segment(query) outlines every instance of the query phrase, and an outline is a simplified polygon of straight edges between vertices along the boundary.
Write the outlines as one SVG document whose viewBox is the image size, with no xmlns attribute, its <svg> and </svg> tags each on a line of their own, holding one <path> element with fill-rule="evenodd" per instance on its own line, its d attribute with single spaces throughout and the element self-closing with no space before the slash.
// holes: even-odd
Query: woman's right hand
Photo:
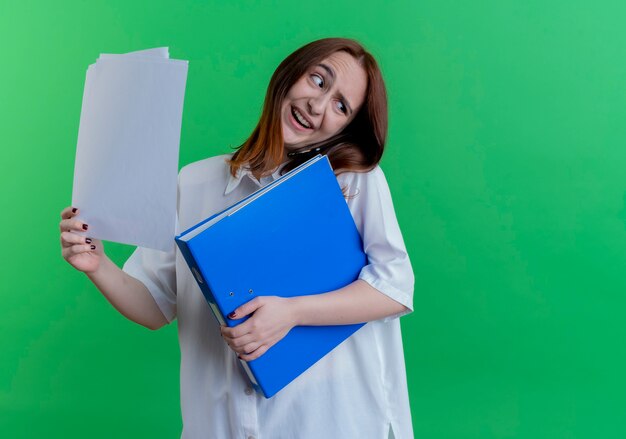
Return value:
<svg viewBox="0 0 626 439">
<path fill-rule="evenodd" d="M 71 207 L 66 207 L 61 213 L 61 220 L 59 226 L 61 232 L 60 237 L 63 258 L 76 269 L 85 273 L 93 273 L 99 268 L 105 256 L 103 246 L 101 241 L 93 238 L 88 238 L 75 232 L 88 230 L 88 225 L 74 218 L 78 213 L 78 209 Z"/>
<path fill-rule="evenodd" d="M 101 241 L 93 238 L 88 238 L 76 232 L 88 231 L 88 225 L 75 218 L 79 212 L 77 208 L 67 207 L 62 211 L 60 224 L 62 255 L 65 260 L 76 269 L 85 273 L 107 300 L 125 317 L 150 329 L 158 329 L 169 322 L 161 311 L 147 288 L 142 282 L 126 273 L 114 264 L 106 255 Z"/>
</svg>

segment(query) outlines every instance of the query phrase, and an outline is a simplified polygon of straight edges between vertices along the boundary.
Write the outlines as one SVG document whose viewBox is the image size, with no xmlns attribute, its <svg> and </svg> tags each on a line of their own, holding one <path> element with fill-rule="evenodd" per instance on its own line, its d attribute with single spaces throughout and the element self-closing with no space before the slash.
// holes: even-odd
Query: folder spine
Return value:
<svg viewBox="0 0 626 439">
<path fill-rule="evenodd" d="M 207 282 L 202 275 L 200 268 L 197 263 L 187 242 L 177 237 L 175 240 L 196 281 L 212 311 L 214 316 L 220 325 L 225 325 L 226 323 L 223 315 L 219 309 L 213 293 Z M 264 391 L 256 379 L 255 375 L 250 368 L 247 362 L 240 360 L 240 364 L 247 375 L 252 385 L 257 391 L 265 393 Z"/>
<path fill-rule="evenodd" d="M 220 325 L 227 324 L 218 306 L 213 293 L 209 285 L 207 280 L 203 278 L 200 268 L 197 264 L 195 258 L 194 258 L 187 242 L 180 239 L 176 238 L 176 242 L 195 279 L 212 311 L 213 314 Z"/>
</svg>

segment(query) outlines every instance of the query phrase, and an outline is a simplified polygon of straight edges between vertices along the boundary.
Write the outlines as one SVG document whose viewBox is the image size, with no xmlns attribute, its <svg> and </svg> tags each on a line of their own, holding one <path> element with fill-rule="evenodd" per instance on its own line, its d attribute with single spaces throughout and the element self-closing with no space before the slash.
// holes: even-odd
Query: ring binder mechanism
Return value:
<svg viewBox="0 0 626 439">
<path fill-rule="evenodd" d="M 191 270 L 196 280 L 199 284 L 204 284 L 202 277 L 198 271 L 195 267 L 192 267 Z"/>
</svg>

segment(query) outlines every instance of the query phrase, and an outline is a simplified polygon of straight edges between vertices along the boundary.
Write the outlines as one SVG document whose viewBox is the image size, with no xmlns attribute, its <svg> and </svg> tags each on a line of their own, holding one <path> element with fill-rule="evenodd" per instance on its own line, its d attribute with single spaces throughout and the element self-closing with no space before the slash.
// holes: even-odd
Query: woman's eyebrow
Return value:
<svg viewBox="0 0 626 439">
<path fill-rule="evenodd" d="M 328 74 L 331 78 L 333 81 L 335 78 L 335 73 L 333 69 L 329 66 L 325 64 L 321 63 L 317 65 L 323 68 Z"/>
<path fill-rule="evenodd" d="M 323 63 L 318 64 L 318 66 L 324 69 L 330 77 L 330 83 L 334 82 L 335 77 L 335 73 L 333 69 L 329 66 Z M 348 101 L 343 94 L 339 93 L 338 96 L 345 104 L 350 114 L 354 113 L 353 112 L 352 108 L 350 105 Z"/>
</svg>

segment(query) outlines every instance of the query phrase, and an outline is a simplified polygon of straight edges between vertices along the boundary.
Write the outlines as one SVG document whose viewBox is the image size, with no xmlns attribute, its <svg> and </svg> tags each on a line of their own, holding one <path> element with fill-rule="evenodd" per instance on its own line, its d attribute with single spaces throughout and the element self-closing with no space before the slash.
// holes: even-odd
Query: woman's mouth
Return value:
<svg viewBox="0 0 626 439">
<path fill-rule="evenodd" d="M 291 109 L 292 122 L 297 129 L 302 130 L 309 130 L 313 128 L 312 123 L 303 115 L 301 111 L 296 108 L 292 106 Z"/>
</svg>

